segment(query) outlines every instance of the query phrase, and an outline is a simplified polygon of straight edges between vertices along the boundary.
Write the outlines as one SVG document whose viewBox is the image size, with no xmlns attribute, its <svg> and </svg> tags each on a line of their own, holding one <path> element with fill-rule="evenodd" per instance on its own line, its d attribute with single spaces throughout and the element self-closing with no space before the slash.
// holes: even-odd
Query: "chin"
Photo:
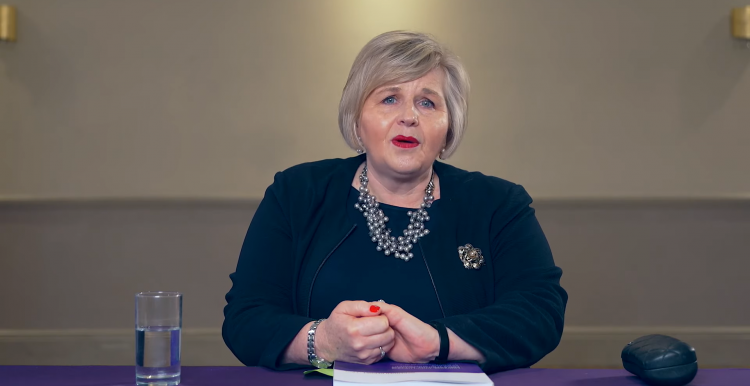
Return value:
<svg viewBox="0 0 750 386">
<path fill-rule="evenodd" d="M 424 168 L 429 166 L 425 165 L 426 161 L 420 157 L 406 156 L 392 157 L 387 164 L 396 172 L 400 174 L 409 175 L 409 174 L 418 173 Z M 431 161 L 429 164 L 432 165 Z"/>
</svg>

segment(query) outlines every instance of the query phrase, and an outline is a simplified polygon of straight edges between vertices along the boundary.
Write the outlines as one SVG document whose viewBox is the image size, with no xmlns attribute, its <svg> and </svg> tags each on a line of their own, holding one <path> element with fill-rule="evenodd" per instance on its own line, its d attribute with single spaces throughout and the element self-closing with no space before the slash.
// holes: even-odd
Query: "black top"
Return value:
<svg viewBox="0 0 750 386">
<path fill-rule="evenodd" d="M 359 191 L 352 186 L 348 196 L 347 211 L 356 225 L 355 229 L 324 263 L 319 273 L 312 291 L 310 316 L 316 319 L 328 317 L 333 309 L 342 301 L 347 300 L 375 301 L 382 299 L 388 303 L 397 305 L 407 312 L 425 322 L 435 320 L 443 317 L 429 273 L 419 245 L 415 244 L 412 250 L 414 256 L 408 262 L 376 250 L 376 245 L 370 238 L 366 218 L 354 206 L 358 201 Z M 389 219 L 387 227 L 391 229 L 391 235 L 396 237 L 401 236 L 409 223 L 408 209 L 380 203 L 379 207 Z M 428 210 L 430 220 L 425 223 L 425 229 L 431 229 L 439 223 L 439 214 L 440 200 L 435 200 Z M 427 239 L 433 235 L 429 234 L 422 238 Z"/>
<path fill-rule="evenodd" d="M 532 365 L 556 347 L 562 334 L 567 295 L 559 283 L 562 272 L 555 264 L 547 241 L 530 205 L 532 200 L 521 186 L 498 178 L 459 169 L 436 161 L 433 166 L 440 183 L 439 221 L 430 225 L 430 234 L 419 241 L 420 250 L 431 274 L 438 302 L 445 316 L 438 321 L 482 353 L 487 361 L 481 366 L 487 373 Z M 247 232 L 235 272 L 230 275 L 232 287 L 226 297 L 222 335 L 229 349 L 246 365 L 283 369 L 306 367 L 292 364 L 280 364 L 286 347 L 312 318 L 311 297 L 316 286 L 331 284 L 317 281 L 326 261 L 358 228 L 349 214 L 348 197 L 356 170 L 367 158 L 363 155 L 346 159 L 333 159 L 298 165 L 277 174 L 256 211 Z M 480 248 L 486 264 L 478 269 L 466 269 L 459 258 L 457 248 L 466 244 Z"/>
</svg>

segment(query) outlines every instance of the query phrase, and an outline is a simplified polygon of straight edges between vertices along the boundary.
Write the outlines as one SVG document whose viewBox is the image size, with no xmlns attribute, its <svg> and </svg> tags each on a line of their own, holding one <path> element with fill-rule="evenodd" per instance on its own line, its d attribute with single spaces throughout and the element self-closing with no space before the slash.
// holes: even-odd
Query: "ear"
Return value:
<svg viewBox="0 0 750 386">
<path fill-rule="evenodd" d="M 448 142 L 454 139 L 454 132 L 451 124 L 448 128 L 446 135 L 446 137 L 443 144 L 443 147 L 446 147 Z"/>
<path fill-rule="evenodd" d="M 447 146 L 447 138 L 445 139 L 441 147 L 441 149 L 438 155 L 438 157 L 439 159 L 444 160 L 444 156 L 443 156 Z"/>
<path fill-rule="evenodd" d="M 362 154 L 366 151 L 363 143 L 360 136 L 358 128 L 358 126 L 355 122 L 354 129 L 355 138 L 357 142 L 357 149 L 355 149 L 358 154 Z"/>
</svg>

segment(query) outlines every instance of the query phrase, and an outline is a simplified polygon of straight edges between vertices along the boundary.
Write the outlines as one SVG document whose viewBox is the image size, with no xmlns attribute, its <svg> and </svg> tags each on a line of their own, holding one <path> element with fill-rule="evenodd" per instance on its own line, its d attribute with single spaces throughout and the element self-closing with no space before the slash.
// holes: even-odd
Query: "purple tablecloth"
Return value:
<svg viewBox="0 0 750 386">
<path fill-rule="evenodd" d="M 0 366 L 0 386 L 134 386 L 134 367 L 125 366 Z M 182 386 L 212 386 L 297 385 L 301 386 L 332 385 L 332 379 L 322 376 L 304 376 L 301 371 L 276 372 L 261 368 L 247 367 L 182 367 Z M 490 375 L 496 386 L 611 386 L 644 385 L 639 380 L 623 370 L 533 369 L 522 369 Z M 690 386 L 731 386 L 750 385 L 750 369 L 705 369 L 700 371 Z"/>
</svg>

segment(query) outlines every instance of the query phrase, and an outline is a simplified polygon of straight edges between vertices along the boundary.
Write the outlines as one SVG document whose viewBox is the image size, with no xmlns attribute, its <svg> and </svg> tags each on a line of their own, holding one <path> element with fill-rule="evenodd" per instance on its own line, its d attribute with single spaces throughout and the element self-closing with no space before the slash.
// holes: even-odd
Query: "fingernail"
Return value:
<svg viewBox="0 0 750 386">
<path fill-rule="evenodd" d="M 374 313 L 379 311 L 380 309 L 380 307 L 379 306 L 371 305 L 370 308 L 370 312 L 373 312 Z"/>
</svg>

